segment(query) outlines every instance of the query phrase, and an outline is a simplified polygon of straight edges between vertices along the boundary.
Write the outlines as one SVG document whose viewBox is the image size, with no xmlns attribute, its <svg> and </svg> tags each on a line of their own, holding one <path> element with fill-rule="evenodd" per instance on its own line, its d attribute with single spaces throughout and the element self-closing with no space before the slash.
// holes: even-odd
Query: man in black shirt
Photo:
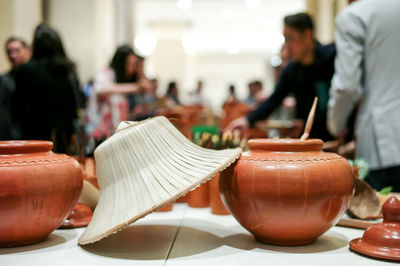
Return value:
<svg viewBox="0 0 400 266">
<path fill-rule="evenodd" d="M 16 70 L 19 65 L 29 60 L 30 54 L 30 50 L 27 45 L 25 41 L 19 38 L 11 37 L 6 42 L 5 46 L 8 59 L 12 67 L 11 70 L 1 75 L 0 76 L 0 140 L 6 140 L 17 139 L 20 137 L 18 128 L 12 115 L 11 108 L 11 104 L 13 95 L 15 91 L 15 86 Z"/>
<path fill-rule="evenodd" d="M 247 129 L 249 126 L 253 126 L 255 122 L 267 118 L 275 109 L 279 107 L 283 100 L 289 93 L 293 93 L 296 99 L 296 118 L 306 120 L 315 97 L 319 98 L 313 126 L 310 135 L 311 138 L 319 138 L 325 141 L 334 139 L 327 130 L 326 125 L 326 120 L 327 106 L 329 95 L 330 82 L 334 71 L 334 60 L 336 52 L 334 44 L 323 46 L 314 39 L 313 30 L 313 23 L 311 18 L 306 12 L 284 17 L 284 30 L 285 44 L 290 58 L 292 62 L 283 70 L 272 95 L 257 108 L 246 117 L 241 117 L 235 120 L 228 126 L 227 130 L 231 130 L 235 128 Z"/>
</svg>

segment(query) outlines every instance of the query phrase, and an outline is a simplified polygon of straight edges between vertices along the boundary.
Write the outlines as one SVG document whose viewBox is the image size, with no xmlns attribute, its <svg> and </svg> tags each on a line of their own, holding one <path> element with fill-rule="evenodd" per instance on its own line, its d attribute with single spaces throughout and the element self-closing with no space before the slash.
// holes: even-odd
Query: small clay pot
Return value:
<svg viewBox="0 0 400 266">
<path fill-rule="evenodd" d="M 271 244 L 295 246 L 312 243 L 321 235 L 338 222 L 348 206 L 354 190 L 354 180 L 352 167 L 344 158 L 336 154 L 322 152 L 322 140 L 274 139 L 253 139 L 248 142 L 249 151 L 242 154 L 239 160 L 221 173 L 220 184 L 220 190 L 225 204 L 240 224 L 253 234 L 259 241 Z"/>
<path fill-rule="evenodd" d="M 219 183 L 220 175 L 218 172 L 218 174 L 209 181 L 208 180 L 209 186 L 209 203 L 211 210 L 212 213 L 218 215 L 229 215 L 230 213 L 223 203 L 220 196 L 219 187 Z"/>
<path fill-rule="evenodd" d="M 186 203 L 188 198 L 188 195 L 187 194 L 181 197 L 176 200 L 177 203 Z"/>
<path fill-rule="evenodd" d="M 208 184 L 208 182 L 202 184 L 194 190 L 188 193 L 187 198 L 187 202 L 190 207 L 199 208 L 209 207 Z"/>
<path fill-rule="evenodd" d="M 0 141 L 0 247 L 6 247 L 19 246 L 38 242 L 46 239 L 49 234 L 61 225 L 65 218 L 69 215 L 78 199 L 83 185 L 82 173 L 79 163 L 73 158 L 63 154 L 56 154 L 51 151 L 53 146 L 52 142 L 46 141 Z"/>
<path fill-rule="evenodd" d="M 167 212 L 172 210 L 173 208 L 173 203 L 171 203 L 159 209 L 158 212 Z"/>
<path fill-rule="evenodd" d="M 62 224 L 59 228 L 64 229 L 83 227 L 88 225 L 92 218 L 93 214 L 90 208 L 84 204 L 78 202 L 74 207 L 71 213 L 68 217 Z"/>
</svg>

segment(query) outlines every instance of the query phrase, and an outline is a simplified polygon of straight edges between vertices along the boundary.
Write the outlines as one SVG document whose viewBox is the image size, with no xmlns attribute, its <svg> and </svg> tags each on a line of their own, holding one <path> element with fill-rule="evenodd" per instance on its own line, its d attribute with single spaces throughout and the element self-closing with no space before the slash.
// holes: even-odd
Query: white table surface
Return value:
<svg viewBox="0 0 400 266">
<path fill-rule="evenodd" d="M 255 241 L 252 235 L 239 225 L 237 221 L 230 215 L 212 215 L 209 208 L 191 208 L 183 203 L 175 203 L 173 211 L 161 213 L 153 213 L 143 218 L 121 231 L 93 244 L 82 246 L 77 245 L 77 241 L 84 228 L 75 229 L 55 230 L 46 241 L 36 244 L 23 247 L 11 248 L 0 248 L 0 266 L 17 266 L 24 265 L 29 266 L 94 265 L 98 266 L 107 265 L 188 265 L 192 266 L 201 265 L 324 265 L 347 265 L 352 266 L 385 265 L 394 264 L 394 262 L 374 259 L 351 252 L 348 245 L 350 240 L 362 236 L 363 230 L 346 228 L 335 226 L 323 235 L 313 244 L 299 247 L 282 247 L 263 244 Z"/>
</svg>

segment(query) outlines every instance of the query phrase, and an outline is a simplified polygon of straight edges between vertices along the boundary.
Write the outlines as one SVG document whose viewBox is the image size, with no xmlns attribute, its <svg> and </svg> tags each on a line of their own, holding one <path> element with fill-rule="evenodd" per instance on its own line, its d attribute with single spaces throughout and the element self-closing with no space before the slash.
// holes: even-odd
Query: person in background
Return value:
<svg viewBox="0 0 400 266">
<path fill-rule="evenodd" d="M 250 106 L 254 107 L 256 105 L 255 94 L 256 93 L 254 83 L 253 81 L 252 81 L 248 83 L 248 95 L 244 102 Z"/>
<path fill-rule="evenodd" d="M 19 65 L 28 61 L 30 57 L 31 53 L 29 48 L 24 40 L 16 37 L 10 37 L 6 42 L 5 47 L 6 53 L 9 61 L 11 65 L 11 69 L 5 73 L 0 76 L 0 140 L 9 140 L 18 139 L 20 136 L 20 132 L 14 116 L 11 110 L 11 103 L 12 103 L 15 91 L 15 84 L 16 72 Z"/>
<path fill-rule="evenodd" d="M 195 105 L 203 106 L 205 107 L 209 107 L 210 105 L 210 104 L 207 98 L 203 95 L 203 91 L 204 85 L 202 80 L 198 80 L 196 87 L 194 91 L 190 93 L 190 104 Z"/>
<path fill-rule="evenodd" d="M 88 103 L 87 112 L 87 122 L 86 131 L 88 135 L 88 144 L 87 153 L 89 153 L 102 141 L 112 135 L 120 122 L 125 120 L 129 120 L 129 107 L 128 94 L 138 92 L 140 88 L 138 77 L 138 58 L 131 47 L 127 45 L 122 45 L 116 49 L 111 61 L 110 65 L 95 75 Z"/>
<path fill-rule="evenodd" d="M 72 137 L 74 133 L 77 114 L 77 109 L 80 101 L 79 96 L 79 84 L 77 76 L 74 69 L 74 65 L 69 59 L 66 54 L 59 34 L 52 28 L 44 24 L 40 24 L 35 30 L 33 39 L 32 50 L 32 58 L 28 63 L 20 65 L 17 70 L 16 77 L 16 87 L 14 103 L 16 116 L 21 126 L 21 139 L 34 140 L 52 140 L 54 144 L 53 150 L 58 153 L 71 153 Z"/>
<path fill-rule="evenodd" d="M 149 109 L 149 105 L 148 98 L 146 97 L 151 89 L 151 85 L 150 81 L 146 77 L 144 71 L 145 58 L 141 56 L 137 56 L 138 60 L 137 65 L 137 75 L 139 87 L 139 90 L 136 92 L 128 94 L 129 107 L 130 115 L 129 113 L 130 120 L 139 121 L 146 119 L 153 115 L 153 111 Z"/>
<path fill-rule="evenodd" d="M 274 69 L 274 81 L 276 82 L 278 81 L 283 69 L 287 66 L 290 61 L 288 52 L 287 48 L 285 44 L 283 44 L 278 55 L 273 56 L 271 60 L 271 64 Z"/>
<path fill-rule="evenodd" d="M 254 90 L 254 94 L 255 106 L 258 107 L 261 103 L 265 101 L 267 97 L 264 92 L 263 89 L 263 85 L 261 81 L 257 80 L 253 81 Z"/>
<path fill-rule="evenodd" d="M 178 87 L 176 82 L 174 81 L 170 81 L 172 82 L 169 82 L 166 93 L 164 97 L 169 101 L 169 106 L 180 105 L 180 101 L 178 95 Z"/>
<path fill-rule="evenodd" d="M 162 113 L 167 110 L 175 104 L 165 97 L 160 97 L 158 94 L 159 83 L 157 78 L 149 79 L 150 85 L 145 95 L 145 101 L 146 103 L 149 116 L 154 116 L 158 114 Z"/>
<path fill-rule="evenodd" d="M 138 58 L 138 66 L 137 73 L 139 81 L 141 79 L 147 79 L 145 74 L 144 67 L 145 69 L 144 63 L 145 65 L 145 57 L 141 56 L 137 56 Z"/>
<path fill-rule="evenodd" d="M 255 110 L 247 115 L 236 119 L 230 123 L 226 130 L 231 130 L 238 128 L 243 130 L 253 125 L 258 121 L 267 118 L 275 109 L 279 107 L 285 97 L 290 93 L 294 94 L 296 101 L 296 118 L 306 120 L 314 99 L 317 95 L 319 99 L 313 127 L 310 134 L 310 138 L 319 138 L 323 140 L 332 140 L 333 138 L 328 131 L 326 125 L 326 114 L 329 95 L 330 82 L 334 71 L 335 46 L 331 45 L 324 46 L 315 40 L 313 30 L 314 26 L 311 18 L 306 12 L 284 17 L 284 28 L 285 46 L 291 61 L 282 72 L 277 83 L 273 94 Z"/>
<path fill-rule="evenodd" d="M 224 103 L 224 105 L 228 103 L 237 102 L 238 100 L 236 96 L 236 90 L 234 85 L 232 84 L 230 84 L 228 88 L 228 94 L 227 98 Z"/>
<path fill-rule="evenodd" d="M 148 103 L 152 103 L 156 102 L 158 98 L 159 98 L 157 93 L 158 89 L 159 83 L 157 78 L 153 78 L 149 80 L 150 84 L 150 86 L 146 94 L 146 100 Z"/>
<path fill-rule="evenodd" d="M 337 47 L 337 56 L 335 62 L 335 74 L 332 80 L 330 98 L 328 108 L 328 119 L 327 124 L 331 134 L 340 135 L 346 130 L 346 124 L 354 106 L 359 106 L 355 127 L 356 157 L 365 159 L 369 164 L 371 170 L 366 180 L 374 188 L 379 190 L 387 186 L 393 186 L 395 191 L 400 192 L 400 126 L 399 122 L 400 110 L 400 80 L 398 76 L 400 72 L 400 55 L 399 51 L 400 37 L 400 17 L 397 13 L 400 9 L 400 0 L 361 0 L 353 3 L 343 10 L 337 17 L 336 21 L 335 40 Z"/>
</svg>

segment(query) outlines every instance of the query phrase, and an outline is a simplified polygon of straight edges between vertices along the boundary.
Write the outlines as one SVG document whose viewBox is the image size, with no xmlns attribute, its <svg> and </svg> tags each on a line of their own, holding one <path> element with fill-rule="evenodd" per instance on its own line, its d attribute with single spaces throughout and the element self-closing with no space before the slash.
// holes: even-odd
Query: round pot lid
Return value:
<svg viewBox="0 0 400 266">
<path fill-rule="evenodd" d="M 400 260 L 400 202 L 396 197 L 392 196 L 382 205 L 383 222 L 378 224 L 373 225 L 365 231 L 362 238 L 353 239 L 350 243 L 350 248 L 353 250 L 366 255 L 379 258 L 393 260 Z"/>
</svg>

